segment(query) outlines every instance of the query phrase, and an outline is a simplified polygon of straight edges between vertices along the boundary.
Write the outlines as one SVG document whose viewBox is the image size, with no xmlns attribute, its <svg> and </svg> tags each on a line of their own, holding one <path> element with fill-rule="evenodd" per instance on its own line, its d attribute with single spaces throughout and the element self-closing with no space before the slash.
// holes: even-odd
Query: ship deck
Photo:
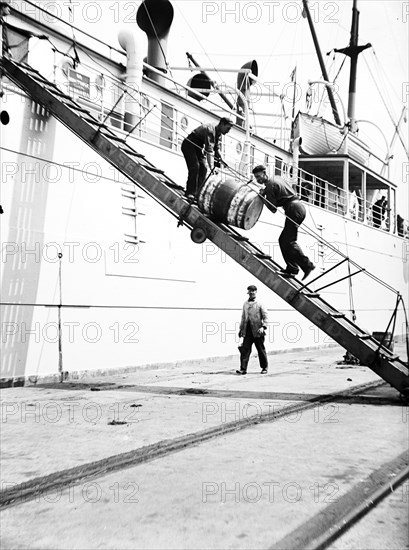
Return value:
<svg viewBox="0 0 409 550">
<path fill-rule="evenodd" d="M 340 364 L 345 350 L 332 345 L 322 349 L 306 349 L 269 355 L 269 374 L 260 376 L 257 356 L 252 356 L 247 377 L 235 374 L 239 356 L 163 365 L 114 374 L 86 375 L 60 383 L 43 381 L 31 386 L 2 389 L 2 548 L 167 548 L 301 548 L 406 548 L 408 524 L 408 459 L 407 454 L 408 430 L 407 407 L 401 396 L 366 367 Z M 404 344 L 395 344 L 396 351 L 404 358 Z"/>
</svg>

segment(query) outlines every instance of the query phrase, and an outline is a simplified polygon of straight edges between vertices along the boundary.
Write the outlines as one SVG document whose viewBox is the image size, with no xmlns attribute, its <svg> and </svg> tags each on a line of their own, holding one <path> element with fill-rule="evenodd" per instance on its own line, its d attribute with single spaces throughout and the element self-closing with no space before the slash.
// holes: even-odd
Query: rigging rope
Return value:
<svg viewBox="0 0 409 550">
<path fill-rule="evenodd" d="M 72 36 L 73 41 L 72 46 L 72 47 L 74 51 L 73 65 L 74 69 L 74 71 L 79 63 L 80 65 L 80 61 L 76 47 L 77 40 L 76 39 L 74 28 L 75 27 L 71 26 Z M 72 8 L 72 0 L 69 0 L 68 11 L 70 12 L 72 20 L 74 16 Z"/>
<path fill-rule="evenodd" d="M 123 51 L 108 44 L 102 40 L 73 25 L 60 17 L 53 13 L 48 11 L 30 0 L 24 0 L 25 3 L 30 5 L 36 9 L 42 12 L 53 19 L 57 20 L 66 25 L 86 36 L 90 38 L 111 50 L 123 55 Z M 20 11 L 16 10 L 18 13 L 22 13 Z M 11 7 L 13 9 L 17 9 L 12 6 Z"/>
<path fill-rule="evenodd" d="M 363 56 L 364 59 L 370 74 L 377 90 L 386 110 L 395 129 L 395 131 L 399 138 L 407 156 L 409 159 L 409 153 L 407 145 L 404 142 L 402 135 L 401 135 L 398 123 L 395 122 L 395 119 L 390 110 L 386 102 L 378 85 L 378 83 L 374 76 L 372 71 L 367 61 L 365 56 Z M 373 53 L 376 59 L 375 50 Z"/>
<path fill-rule="evenodd" d="M 202 44 L 198 37 L 194 32 L 191 26 L 185 16 L 182 10 L 179 9 L 180 13 L 182 17 L 194 36 L 202 50 L 202 52 L 209 61 L 210 64 L 217 75 L 222 84 L 223 85 L 224 85 L 229 93 L 231 93 L 231 92 L 228 85 L 224 80 L 215 66 L 212 61 L 208 53 Z M 215 84 L 216 86 L 216 90 L 219 90 L 219 86 L 216 82 Z"/>
</svg>

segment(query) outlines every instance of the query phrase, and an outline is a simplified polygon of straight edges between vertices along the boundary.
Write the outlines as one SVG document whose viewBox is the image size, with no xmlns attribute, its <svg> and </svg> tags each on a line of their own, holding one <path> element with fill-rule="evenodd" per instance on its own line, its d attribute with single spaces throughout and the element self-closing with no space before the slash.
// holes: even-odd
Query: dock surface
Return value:
<svg viewBox="0 0 409 550">
<path fill-rule="evenodd" d="M 252 355 L 247 376 L 237 375 L 238 357 L 201 361 L 95 377 L 88 376 L 74 381 L 3 389 L 1 409 L 2 486 L 1 501 L 1 549 L 203 549 L 292 549 L 319 548 L 367 550 L 408 548 L 408 406 L 401 396 L 366 367 L 340 364 L 345 350 L 336 346 L 317 350 L 306 350 L 269 355 L 269 373 L 261 376 L 257 357 Z M 398 344 L 396 351 L 404 356 L 404 345 Z"/>
</svg>

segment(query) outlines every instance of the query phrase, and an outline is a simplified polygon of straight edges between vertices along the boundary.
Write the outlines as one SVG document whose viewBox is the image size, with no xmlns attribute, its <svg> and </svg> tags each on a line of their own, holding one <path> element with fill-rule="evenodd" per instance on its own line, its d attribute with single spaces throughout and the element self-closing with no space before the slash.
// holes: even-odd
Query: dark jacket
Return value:
<svg viewBox="0 0 409 550">
<path fill-rule="evenodd" d="M 240 333 L 244 336 L 246 331 L 247 323 L 250 322 L 250 324 L 253 336 L 255 337 L 259 336 L 258 331 L 261 327 L 267 328 L 268 320 L 267 310 L 265 308 L 262 303 L 256 300 L 252 301 L 247 300 L 243 305 L 243 308 L 240 326 Z"/>
<path fill-rule="evenodd" d="M 275 176 L 274 179 L 270 178 L 266 183 L 262 195 L 266 198 L 268 202 L 266 205 L 268 209 L 275 213 L 278 207 L 284 207 L 285 209 L 286 204 L 298 198 L 292 186 L 281 177 Z"/>
<path fill-rule="evenodd" d="M 220 135 L 217 131 L 215 125 L 210 123 L 206 123 L 199 126 L 185 139 L 194 144 L 200 148 L 204 150 L 204 153 L 209 154 L 214 154 L 215 158 L 220 158 L 219 145 Z"/>
</svg>

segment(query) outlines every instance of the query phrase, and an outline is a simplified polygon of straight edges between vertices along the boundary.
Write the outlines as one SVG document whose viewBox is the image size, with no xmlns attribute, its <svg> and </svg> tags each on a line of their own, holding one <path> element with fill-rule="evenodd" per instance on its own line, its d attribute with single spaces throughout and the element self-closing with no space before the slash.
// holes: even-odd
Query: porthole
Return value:
<svg viewBox="0 0 409 550">
<path fill-rule="evenodd" d="M 188 128 L 189 121 L 188 123 L 188 118 L 186 116 L 182 116 L 181 120 L 180 121 L 180 125 L 182 130 L 186 130 L 187 126 Z"/>
</svg>

